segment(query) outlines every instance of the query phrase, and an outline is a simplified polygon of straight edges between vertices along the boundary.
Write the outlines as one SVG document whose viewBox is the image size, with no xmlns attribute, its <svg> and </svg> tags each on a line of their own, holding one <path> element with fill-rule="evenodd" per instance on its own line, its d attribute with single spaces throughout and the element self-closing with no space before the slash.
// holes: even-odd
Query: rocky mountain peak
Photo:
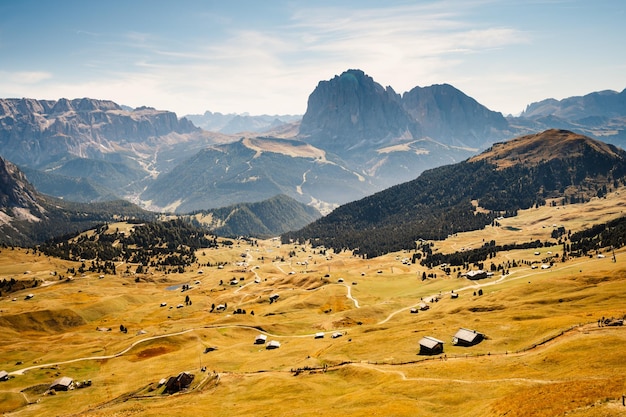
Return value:
<svg viewBox="0 0 626 417">
<path fill-rule="evenodd" d="M 446 144 L 476 148 L 482 148 L 493 142 L 494 138 L 502 138 L 502 130 L 507 130 L 508 123 L 501 113 L 492 111 L 449 84 L 440 84 L 427 87 L 416 87 L 402 95 L 403 108 L 422 126 L 425 135 L 442 141 Z"/>
<path fill-rule="evenodd" d="M 405 143 L 413 139 L 428 137 L 447 145 L 476 149 L 485 148 L 495 141 L 508 137 L 509 124 L 501 113 L 492 111 L 449 84 L 434 85 L 429 87 L 416 87 L 400 96 L 390 87 L 384 88 L 361 70 L 351 69 L 327 81 L 321 81 L 309 98 L 307 110 L 302 120 L 300 134 L 306 141 L 335 151 L 340 154 L 356 149 L 374 150 L 378 144 Z"/>
<path fill-rule="evenodd" d="M 300 127 L 300 133 L 309 143 L 326 146 L 329 150 L 342 154 L 353 150 L 371 147 L 394 138 L 419 136 L 420 128 L 402 108 L 400 98 L 390 87 L 386 89 L 376 82 L 362 71 L 351 69 L 327 81 L 321 81 L 309 97 L 307 109 Z"/>
</svg>

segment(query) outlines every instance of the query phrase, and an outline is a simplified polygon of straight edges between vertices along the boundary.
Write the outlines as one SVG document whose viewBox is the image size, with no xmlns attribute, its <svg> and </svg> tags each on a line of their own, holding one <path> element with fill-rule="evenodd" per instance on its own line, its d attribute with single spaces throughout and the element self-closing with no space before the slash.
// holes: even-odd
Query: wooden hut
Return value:
<svg viewBox="0 0 626 417">
<path fill-rule="evenodd" d="M 452 340 L 453 345 L 464 346 L 471 346 L 479 343 L 483 340 L 484 336 L 483 334 L 478 332 L 475 330 L 471 330 L 463 328 L 460 328 L 454 336 Z"/>
<path fill-rule="evenodd" d="M 74 388 L 74 382 L 72 378 L 68 377 L 61 377 L 56 380 L 51 384 L 49 388 L 50 390 L 59 391 L 67 391 Z"/>
<path fill-rule="evenodd" d="M 189 387 L 194 378 L 193 374 L 186 372 L 182 372 L 175 377 L 173 376 L 168 379 L 165 385 L 165 392 L 171 394 L 178 392 Z"/>
<path fill-rule="evenodd" d="M 419 354 L 422 355 L 435 355 L 443 353 L 443 348 L 444 342 L 433 337 L 425 336 L 419 342 L 420 349 Z"/>
<path fill-rule="evenodd" d="M 265 344 L 267 339 L 267 336 L 263 334 L 259 334 L 255 339 L 254 343 L 257 344 Z"/>
<path fill-rule="evenodd" d="M 276 341 L 277 340 L 272 340 L 267 344 L 266 349 L 276 349 L 280 347 L 280 342 Z"/>
</svg>

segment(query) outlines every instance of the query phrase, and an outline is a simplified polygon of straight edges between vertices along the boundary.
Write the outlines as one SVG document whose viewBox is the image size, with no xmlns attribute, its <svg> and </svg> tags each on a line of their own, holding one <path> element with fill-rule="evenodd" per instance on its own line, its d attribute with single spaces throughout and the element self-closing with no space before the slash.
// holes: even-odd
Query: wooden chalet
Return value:
<svg viewBox="0 0 626 417">
<path fill-rule="evenodd" d="M 443 353 L 443 348 L 444 342 L 433 337 L 425 336 L 419 342 L 420 349 L 419 354 L 422 355 L 435 355 Z"/>
<path fill-rule="evenodd" d="M 61 377 L 56 380 L 51 384 L 49 388 L 50 390 L 59 391 L 66 391 L 70 390 L 74 388 L 74 382 L 72 378 L 68 377 Z"/>
<path fill-rule="evenodd" d="M 170 377 L 165 384 L 165 388 L 164 392 L 171 394 L 178 392 L 185 389 L 189 387 L 194 378 L 193 374 L 186 372 L 182 372 L 174 377 L 175 376 Z"/>
<path fill-rule="evenodd" d="M 266 345 L 266 349 L 276 349 L 280 347 L 280 342 L 276 341 L 277 340 L 272 340 Z"/>
<path fill-rule="evenodd" d="M 473 280 L 478 280 L 487 278 L 489 275 L 486 271 L 482 270 L 475 270 L 477 271 L 471 270 L 461 275 L 464 276 L 468 279 Z"/>
<path fill-rule="evenodd" d="M 457 332 L 452 339 L 453 345 L 464 346 L 471 346 L 479 343 L 483 340 L 484 336 L 483 334 L 476 331 L 463 328 L 460 328 Z"/>
</svg>

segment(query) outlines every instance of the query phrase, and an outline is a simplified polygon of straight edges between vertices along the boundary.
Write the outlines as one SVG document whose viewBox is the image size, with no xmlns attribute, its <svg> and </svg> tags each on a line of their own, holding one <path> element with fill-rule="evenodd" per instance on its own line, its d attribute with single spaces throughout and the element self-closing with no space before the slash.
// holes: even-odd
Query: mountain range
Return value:
<svg viewBox="0 0 626 417">
<path fill-rule="evenodd" d="M 204 130 L 218 132 L 226 134 L 238 134 L 244 132 L 250 132 L 263 133 L 269 131 L 286 124 L 300 121 L 302 115 L 262 115 L 254 116 L 246 113 L 242 114 L 235 114 L 233 113 L 225 114 L 207 111 L 203 114 L 189 114 L 184 117 L 189 120 L 196 126 Z"/>
<path fill-rule="evenodd" d="M 465 161 L 497 142 L 554 128 L 565 129 L 620 146 L 624 143 L 626 119 L 625 92 L 605 91 L 559 101 L 551 99 L 532 104 L 517 118 L 490 110 L 451 85 L 445 84 L 414 88 L 402 94 L 379 84 L 361 70 L 351 69 L 318 84 L 309 97 L 305 113 L 299 121 L 297 116 L 269 116 L 225 115 L 210 112 L 179 118 L 173 112 L 146 107 L 132 109 L 110 101 L 85 98 L 70 100 L 0 99 L 0 155 L 18 166 L 39 192 L 70 201 L 99 202 L 125 199 L 151 211 L 187 213 L 267 200 L 277 195 L 284 195 L 327 214 L 337 207 L 414 179 L 429 169 Z M 210 131 L 197 127 L 192 120 L 216 130 Z M 244 132 L 237 134 L 225 134 L 241 128 Z"/>
</svg>

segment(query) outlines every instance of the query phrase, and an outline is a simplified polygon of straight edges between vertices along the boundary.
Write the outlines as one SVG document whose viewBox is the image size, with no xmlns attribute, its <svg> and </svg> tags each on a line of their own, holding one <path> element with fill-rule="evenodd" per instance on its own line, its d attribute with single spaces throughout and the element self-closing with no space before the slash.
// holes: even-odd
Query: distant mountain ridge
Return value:
<svg viewBox="0 0 626 417">
<path fill-rule="evenodd" d="M 562 204 L 586 201 L 595 196 L 601 197 L 610 189 L 626 182 L 626 150 L 571 132 L 559 130 L 549 130 L 538 134 L 526 136 L 495 145 L 478 156 L 456 164 L 439 167 L 424 172 L 414 180 L 387 189 L 360 200 L 343 205 L 324 217 L 298 231 L 282 235 L 282 241 L 307 241 L 339 251 L 349 249 L 360 255 L 371 257 L 394 251 L 414 248 L 419 239 L 441 239 L 454 233 L 482 228 L 501 215 L 514 215 L 518 210 L 545 204 L 547 198 L 560 198 Z"/>
<path fill-rule="evenodd" d="M 562 113 L 533 112 L 533 117 L 504 117 L 448 84 L 414 88 L 402 94 L 379 84 L 361 70 L 351 69 L 318 84 L 309 97 L 307 111 L 301 119 L 280 120 L 273 116 L 225 115 L 206 112 L 223 130 L 228 125 L 237 131 L 245 128 L 246 132 L 231 135 L 199 129 L 188 118 L 178 118 L 175 113 L 144 107 L 133 109 L 108 101 L 91 99 L 55 100 L 12 99 L 0 100 L 0 155 L 19 165 L 39 191 L 69 200 L 88 202 L 124 198 L 150 210 L 182 212 L 222 207 L 242 202 L 261 201 L 282 193 L 300 202 L 314 206 L 325 213 L 339 205 L 413 179 L 429 169 L 466 160 L 494 143 L 553 128 L 566 129 L 622 146 L 626 143 L 626 117 L 620 104 L 623 93 L 601 92 L 586 100 L 597 104 L 583 106 L 578 119 L 566 119 Z M 261 135 L 255 132 L 262 125 L 270 129 Z"/>
<path fill-rule="evenodd" d="M 182 134 L 197 131 L 196 127 L 186 119 L 178 119 L 175 113 L 144 107 L 128 112 L 112 101 L 83 98 L 74 100 L 62 99 L 56 101 L 25 99 L 0 99 L 0 146 L 5 157 L 16 163 L 40 168 L 60 157 L 102 158 L 106 154 L 115 153 L 117 142 L 130 142 L 141 143 L 153 138 L 174 133 Z"/>
<path fill-rule="evenodd" d="M 262 133 L 282 125 L 292 123 L 300 120 L 302 115 L 263 115 L 235 114 L 234 113 L 224 114 L 217 112 L 206 111 L 204 114 L 191 114 L 183 116 L 195 124 L 194 125 L 209 131 L 214 131 L 227 134 L 233 134 L 245 132 L 253 132 Z"/>
<path fill-rule="evenodd" d="M 520 116 L 526 118 L 534 118 L 552 116 L 572 121 L 593 117 L 613 118 L 626 116 L 626 88 L 622 92 L 618 92 L 610 90 L 595 92 L 582 96 L 574 96 L 560 100 L 550 99 L 543 100 L 539 102 L 529 104 Z"/>
<path fill-rule="evenodd" d="M 216 135 L 203 132 L 186 119 L 179 119 L 175 113 L 146 107 L 129 110 L 111 101 L 85 98 L 79 99 L 40 100 L 24 99 L 0 99 L 0 155 L 21 167 L 40 171 L 40 175 L 31 172 L 31 177 L 42 192 L 65 198 L 76 198 L 84 202 L 124 197 L 135 194 L 154 176 L 213 141 Z M 90 196 L 80 197 L 85 184 L 75 184 L 65 181 L 66 187 L 62 189 L 51 179 L 44 178 L 46 173 L 90 181 L 101 188 L 89 190 Z"/>
</svg>

